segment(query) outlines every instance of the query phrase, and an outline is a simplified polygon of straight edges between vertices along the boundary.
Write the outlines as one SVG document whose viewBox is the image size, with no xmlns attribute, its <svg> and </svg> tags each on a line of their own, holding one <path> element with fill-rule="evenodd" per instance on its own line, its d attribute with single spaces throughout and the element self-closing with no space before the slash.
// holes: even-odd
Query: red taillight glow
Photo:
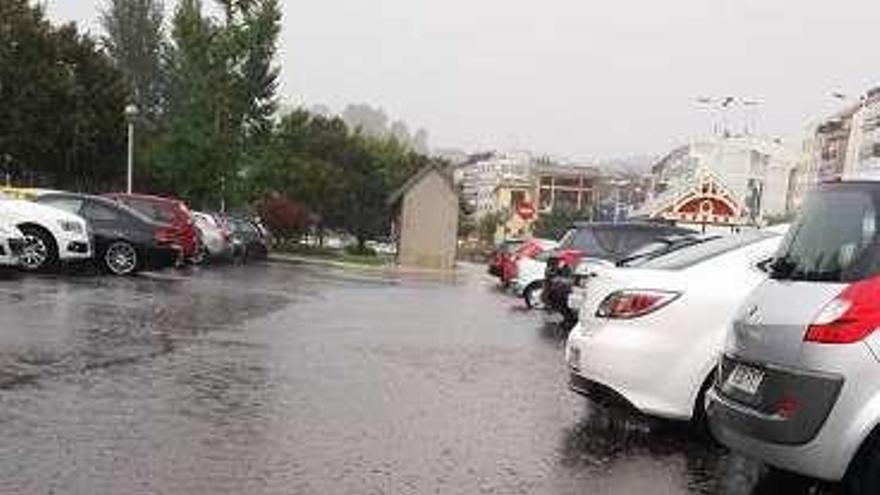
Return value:
<svg viewBox="0 0 880 495">
<path fill-rule="evenodd" d="M 800 407 L 799 401 L 793 397 L 785 394 L 775 405 L 775 413 L 785 419 L 791 419 L 796 414 Z"/>
<path fill-rule="evenodd" d="M 867 279 L 851 284 L 834 299 L 826 305 L 808 328 L 803 340 L 809 342 L 832 344 L 847 344 L 861 341 L 875 331 L 880 325 L 880 276 Z"/>
<path fill-rule="evenodd" d="M 681 295 L 677 292 L 654 290 L 621 290 L 608 295 L 599 306 L 596 313 L 597 317 L 622 319 L 635 318 L 651 313 L 665 306 Z"/>
</svg>

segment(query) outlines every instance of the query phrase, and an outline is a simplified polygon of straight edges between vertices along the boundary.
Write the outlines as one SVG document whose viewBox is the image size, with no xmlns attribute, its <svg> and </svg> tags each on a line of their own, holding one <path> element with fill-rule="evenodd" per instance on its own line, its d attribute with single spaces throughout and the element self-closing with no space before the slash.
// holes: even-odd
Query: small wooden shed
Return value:
<svg viewBox="0 0 880 495">
<path fill-rule="evenodd" d="M 431 164 L 424 167 L 415 174 L 399 189 L 388 198 L 393 208 L 394 228 L 398 251 L 398 263 L 404 266 L 446 270 L 452 270 L 455 265 L 457 246 L 459 203 L 458 196 L 452 181 L 451 174 L 440 165 Z"/>
</svg>

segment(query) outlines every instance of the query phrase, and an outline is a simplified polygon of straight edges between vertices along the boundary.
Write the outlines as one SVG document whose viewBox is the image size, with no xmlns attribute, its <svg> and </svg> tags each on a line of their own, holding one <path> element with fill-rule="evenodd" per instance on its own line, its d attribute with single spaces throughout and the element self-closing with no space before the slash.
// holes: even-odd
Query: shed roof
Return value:
<svg viewBox="0 0 880 495">
<path fill-rule="evenodd" d="M 390 194 L 387 200 L 388 205 L 393 206 L 397 204 L 410 189 L 416 185 L 433 171 L 438 172 L 442 178 L 446 181 L 451 191 L 455 191 L 451 176 L 442 165 L 435 163 L 430 163 L 411 176 L 402 186 Z"/>
</svg>

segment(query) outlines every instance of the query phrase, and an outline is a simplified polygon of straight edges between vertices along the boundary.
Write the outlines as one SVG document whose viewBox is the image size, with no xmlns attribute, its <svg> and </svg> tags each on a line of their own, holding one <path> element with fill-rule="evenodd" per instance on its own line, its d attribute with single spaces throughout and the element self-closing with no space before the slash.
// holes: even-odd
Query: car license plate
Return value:
<svg viewBox="0 0 880 495">
<path fill-rule="evenodd" d="M 729 387 L 734 388 L 750 395 L 754 395 L 760 387 L 764 377 L 764 372 L 758 369 L 743 365 L 738 364 L 728 377 L 726 382 Z"/>
</svg>

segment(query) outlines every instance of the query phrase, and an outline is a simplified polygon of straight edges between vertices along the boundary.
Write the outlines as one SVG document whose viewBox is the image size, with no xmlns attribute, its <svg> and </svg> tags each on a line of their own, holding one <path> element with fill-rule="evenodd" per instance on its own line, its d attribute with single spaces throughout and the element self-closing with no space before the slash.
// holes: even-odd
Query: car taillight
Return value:
<svg viewBox="0 0 880 495">
<path fill-rule="evenodd" d="M 655 290 L 643 290 L 622 290 L 612 293 L 603 300 L 596 312 L 596 316 L 604 318 L 626 319 L 639 317 L 653 312 L 665 306 L 680 296 L 678 292 Z"/>
<path fill-rule="evenodd" d="M 809 326 L 804 337 L 804 341 L 829 344 L 847 344 L 861 341 L 880 327 L 880 277 L 874 277 L 851 284 L 834 299 L 827 304 Z"/>
</svg>

